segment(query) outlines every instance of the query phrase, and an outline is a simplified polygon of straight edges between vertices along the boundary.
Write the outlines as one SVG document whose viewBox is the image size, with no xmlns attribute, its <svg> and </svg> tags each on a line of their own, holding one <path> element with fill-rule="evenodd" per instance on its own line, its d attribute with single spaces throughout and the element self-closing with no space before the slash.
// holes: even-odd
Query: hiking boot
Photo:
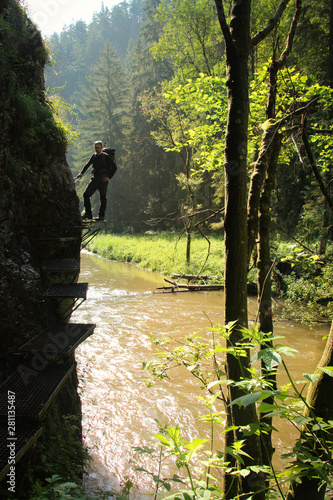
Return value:
<svg viewBox="0 0 333 500">
<path fill-rule="evenodd" d="M 90 214 L 84 213 L 82 216 L 83 219 L 87 219 L 91 220 L 93 219 L 92 214 Z"/>
</svg>

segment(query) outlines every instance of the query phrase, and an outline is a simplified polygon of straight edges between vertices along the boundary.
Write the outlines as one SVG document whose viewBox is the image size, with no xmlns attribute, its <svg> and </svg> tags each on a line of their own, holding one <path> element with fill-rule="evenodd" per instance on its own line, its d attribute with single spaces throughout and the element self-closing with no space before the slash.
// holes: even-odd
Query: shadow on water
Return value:
<svg viewBox="0 0 333 500">
<path fill-rule="evenodd" d="M 168 335 L 178 339 L 195 331 L 206 337 L 211 323 L 223 323 L 223 292 L 210 292 L 165 294 L 155 293 L 157 287 L 164 285 L 162 275 L 138 269 L 135 265 L 112 262 L 90 254 L 82 253 L 80 281 L 89 282 L 87 301 L 73 314 L 72 322 L 96 323 L 95 333 L 76 350 L 83 412 L 83 428 L 86 444 L 90 448 L 91 462 L 87 471 L 89 475 L 86 480 L 87 492 L 98 488 L 105 491 L 111 490 L 119 494 L 125 482 L 129 479 L 135 486 L 131 493 L 131 498 L 148 499 L 153 491 L 147 475 L 135 471 L 137 465 L 156 473 L 158 464 L 148 456 L 135 454 L 134 447 L 145 446 L 154 447 L 156 441 L 151 436 L 159 431 L 156 420 L 163 424 L 178 425 L 186 438 L 209 437 L 209 430 L 206 424 L 197 421 L 201 415 L 207 413 L 205 405 L 196 398 L 203 395 L 195 380 L 185 368 L 176 368 L 171 379 L 160 382 L 148 389 L 145 382 L 148 374 L 142 370 L 142 362 L 152 359 L 155 348 L 150 336 L 151 332 L 157 337 Z M 325 346 L 322 337 L 328 333 L 328 325 L 323 326 L 314 331 L 292 322 L 282 322 L 275 325 L 275 333 L 287 337 L 280 342 L 296 349 L 301 353 L 297 357 L 288 359 L 288 365 L 295 378 L 301 377 L 303 372 L 313 372 Z M 295 433 L 287 426 L 281 426 L 276 445 L 278 456 L 284 451 L 284 443 L 292 443 Z M 250 317 L 255 318 L 257 301 L 251 297 L 249 301 Z M 173 475 L 174 471 L 166 463 L 164 473 Z M 277 467 L 282 466 L 277 458 Z M 218 434 L 216 444 L 221 438 Z"/>
</svg>

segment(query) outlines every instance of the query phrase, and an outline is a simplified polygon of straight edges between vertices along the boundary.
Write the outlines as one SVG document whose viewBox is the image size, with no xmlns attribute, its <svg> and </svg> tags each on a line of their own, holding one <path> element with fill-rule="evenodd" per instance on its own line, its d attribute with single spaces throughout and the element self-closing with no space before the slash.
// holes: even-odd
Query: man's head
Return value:
<svg viewBox="0 0 333 500">
<path fill-rule="evenodd" d="M 101 154 L 102 153 L 103 145 L 102 141 L 95 141 L 94 145 L 96 153 L 99 154 Z"/>
</svg>

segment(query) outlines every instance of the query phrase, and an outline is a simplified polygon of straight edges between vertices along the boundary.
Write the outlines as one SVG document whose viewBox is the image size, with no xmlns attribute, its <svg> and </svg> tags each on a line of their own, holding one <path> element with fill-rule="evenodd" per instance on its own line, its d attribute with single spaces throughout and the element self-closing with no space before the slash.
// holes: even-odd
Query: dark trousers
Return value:
<svg viewBox="0 0 333 500">
<path fill-rule="evenodd" d="M 86 215 L 91 218 L 92 214 L 90 198 L 98 189 L 100 196 L 100 200 L 99 217 L 104 219 L 107 201 L 106 193 L 107 193 L 108 182 L 102 182 L 100 179 L 92 178 L 87 187 L 83 195 L 84 199 L 84 204 Z"/>
</svg>

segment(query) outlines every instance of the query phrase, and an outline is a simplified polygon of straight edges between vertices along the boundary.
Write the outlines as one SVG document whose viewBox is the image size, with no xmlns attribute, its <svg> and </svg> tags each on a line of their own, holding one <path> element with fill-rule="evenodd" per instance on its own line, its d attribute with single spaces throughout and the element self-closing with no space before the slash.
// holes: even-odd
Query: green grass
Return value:
<svg viewBox="0 0 333 500">
<path fill-rule="evenodd" d="M 170 233 L 160 233 L 158 234 L 130 235 L 123 235 L 105 234 L 99 235 L 89 244 L 89 250 L 111 260 L 135 263 L 141 268 L 151 270 L 166 275 L 170 275 L 173 273 L 185 273 L 195 274 L 199 273 L 217 277 L 217 281 L 221 281 L 223 272 L 224 259 L 223 258 L 223 241 L 222 237 L 213 236 L 209 237 L 210 245 L 210 255 L 203 269 L 202 268 L 206 260 L 208 249 L 208 243 L 204 238 L 198 235 L 192 236 L 191 249 L 191 264 L 187 268 L 185 255 L 186 251 L 186 238 L 182 237 L 178 242 L 178 235 Z"/>
<path fill-rule="evenodd" d="M 89 246 L 89 250 L 111 260 L 134 263 L 143 269 L 147 269 L 170 276 L 174 273 L 202 274 L 217 277 L 207 282 L 223 282 L 224 256 L 224 248 L 222 236 L 210 235 L 210 255 L 205 264 L 209 245 L 206 240 L 199 235 L 192 235 L 191 254 L 191 265 L 187 267 L 185 258 L 186 252 L 186 239 L 184 235 L 179 241 L 177 233 L 160 233 L 156 234 L 124 235 L 102 234 L 93 239 Z M 285 288 L 281 296 L 285 301 L 284 314 L 298 320 L 315 321 L 331 317 L 333 308 L 333 265 L 329 261 L 318 273 L 317 264 L 312 265 L 308 268 L 304 267 L 307 261 L 306 257 L 301 270 L 302 279 L 297 279 L 294 275 L 284 277 Z M 275 256 L 279 262 L 285 256 L 290 257 L 294 244 L 277 239 L 272 244 L 272 260 Z M 249 273 L 248 281 L 256 282 L 257 271 L 254 267 Z M 328 297 L 328 306 L 319 305 Z"/>
</svg>

